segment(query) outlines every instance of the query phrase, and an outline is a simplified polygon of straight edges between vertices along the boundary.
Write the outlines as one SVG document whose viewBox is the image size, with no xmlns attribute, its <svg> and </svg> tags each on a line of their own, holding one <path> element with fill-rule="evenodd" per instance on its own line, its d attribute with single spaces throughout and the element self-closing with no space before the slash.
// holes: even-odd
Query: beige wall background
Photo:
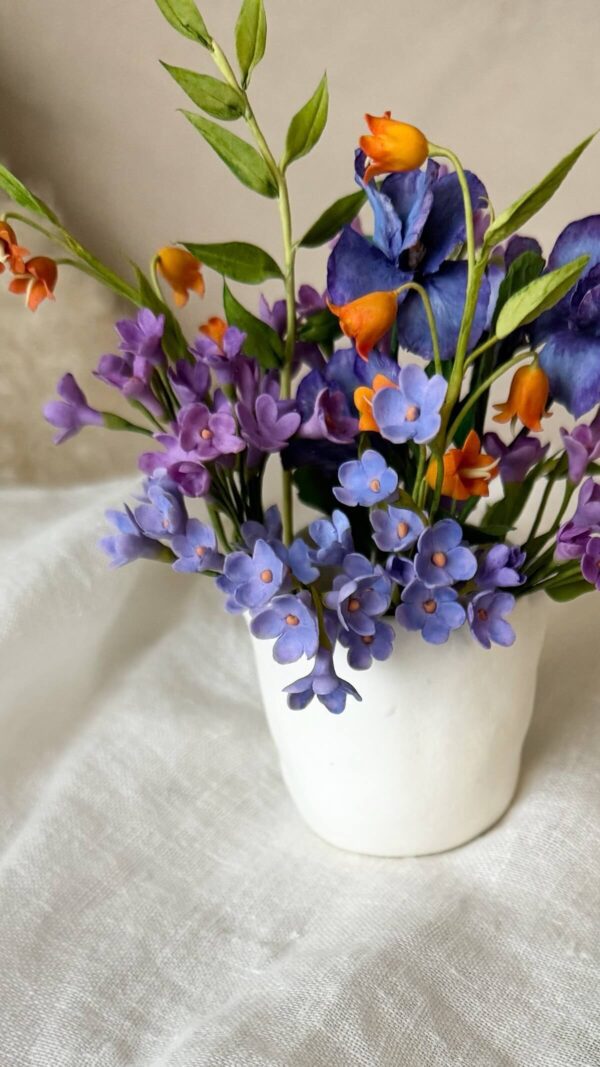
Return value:
<svg viewBox="0 0 600 1067">
<path fill-rule="evenodd" d="M 335 196 L 352 191 L 352 157 L 364 112 L 388 109 L 423 128 L 433 141 L 451 146 L 484 181 L 498 210 L 540 177 L 579 140 L 600 124 L 600 5 L 597 0 L 371 0 L 266 0 L 269 22 L 268 53 L 254 75 L 252 91 L 256 111 L 273 145 L 280 149 L 291 114 L 306 100 L 327 67 L 331 95 L 330 122 L 319 148 L 290 171 L 296 230 L 299 234 Z M 210 72 L 208 53 L 169 29 L 152 0 L 0 0 L 0 159 L 54 205 L 72 231 L 111 265 L 126 272 L 129 257 L 145 264 L 159 245 L 180 239 L 204 241 L 246 239 L 279 254 L 277 207 L 240 186 L 177 111 L 187 100 L 158 64 L 158 59 Z M 57 482 L 108 476 L 133 467 L 140 442 L 109 433 L 84 433 L 58 451 L 49 448 L 50 432 L 37 413 L 63 369 L 73 369 L 83 383 L 102 352 L 113 350 L 112 320 L 124 309 L 83 276 L 63 270 L 55 301 L 31 316 L 0 280 L 0 419 L 0 476 L 4 482 Z M 590 148 L 554 201 L 539 216 L 533 228 L 547 249 L 567 220 L 600 210 L 600 141 Z M 239 0 L 199 0 L 211 32 L 230 52 Z M 185 319 L 190 328 L 220 308 L 220 281 L 207 273 L 207 298 L 193 303 Z M 300 279 L 324 286 L 324 253 L 305 254 L 299 264 Z M 240 290 L 249 306 L 257 292 Z M 99 399 L 99 388 L 92 383 L 90 397 Z M 32 235 L 29 247 L 44 250 Z"/>
</svg>

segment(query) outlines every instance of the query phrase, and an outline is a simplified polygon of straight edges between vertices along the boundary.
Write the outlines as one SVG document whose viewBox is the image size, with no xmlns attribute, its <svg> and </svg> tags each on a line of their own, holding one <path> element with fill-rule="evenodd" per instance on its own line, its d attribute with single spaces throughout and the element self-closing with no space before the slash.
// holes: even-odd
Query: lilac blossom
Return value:
<svg viewBox="0 0 600 1067">
<path fill-rule="evenodd" d="M 402 587 L 407 586 L 414 580 L 415 576 L 414 562 L 406 557 L 394 555 L 389 555 L 385 566 L 386 572 L 393 582 Z"/>
<path fill-rule="evenodd" d="M 414 512 L 408 509 L 391 506 L 374 509 L 370 514 L 370 519 L 374 532 L 373 539 L 378 548 L 385 552 L 400 552 L 412 546 L 417 540 L 424 528 L 423 520 Z"/>
<path fill-rule="evenodd" d="M 600 536 L 595 535 L 589 538 L 581 561 L 581 569 L 584 579 L 591 584 L 598 590 L 600 590 Z"/>
<path fill-rule="evenodd" d="M 244 542 L 251 552 L 254 548 L 256 543 L 260 538 L 270 544 L 281 541 L 282 535 L 282 523 L 280 511 L 277 505 L 272 505 L 264 512 L 264 519 L 262 523 L 255 520 L 248 520 L 242 524 L 241 531 Z"/>
<path fill-rule="evenodd" d="M 246 443 L 238 436 L 234 416 L 228 411 L 223 409 L 212 413 L 204 403 L 196 403 L 187 406 L 181 410 L 179 417 L 180 441 L 182 448 L 187 452 L 195 451 L 197 458 L 204 462 L 211 461 L 223 455 L 234 454 L 244 450 Z"/>
<path fill-rule="evenodd" d="M 218 588 L 226 597 L 225 604 L 225 610 L 231 614 L 240 614 L 246 611 L 246 607 L 237 600 L 235 594 L 237 588 L 235 583 L 224 575 L 223 573 L 216 578 L 215 583 Z"/>
<path fill-rule="evenodd" d="M 226 383 L 233 381 L 236 365 L 246 339 L 246 335 L 236 327 L 230 326 L 225 329 L 220 345 L 212 336 L 200 331 L 189 349 L 196 359 L 214 370 L 219 381 Z"/>
<path fill-rule="evenodd" d="M 506 647 L 513 644 L 515 640 L 514 630 L 504 617 L 512 611 L 515 605 L 515 597 L 508 593 L 491 591 L 478 594 L 468 604 L 468 617 L 469 625 L 474 636 L 484 648 L 490 649 L 492 642 Z"/>
<path fill-rule="evenodd" d="M 370 667 L 374 659 L 380 661 L 388 659 L 392 651 L 395 634 L 393 627 L 383 621 L 376 621 L 374 634 L 370 635 L 360 635 L 354 632 L 342 629 L 339 635 L 339 639 L 342 646 L 348 649 L 347 661 L 350 667 L 356 670 L 364 670 Z"/>
<path fill-rule="evenodd" d="M 416 576 L 429 587 L 446 586 L 458 581 L 464 581 L 473 577 L 477 568 L 477 561 L 472 551 L 462 544 L 462 527 L 452 519 L 443 519 L 430 528 L 425 529 L 419 538 L 415 560 Z"/>
<path fill-rule="evenodd" d="M 269 393 L 258 395 L 253 409 L 242 403 L 237 403 L 236 410 L 242 436 L 250 444 L 263 453 L 271 453 L 281 451 L 299 427 L 301 419 L 300 414 L 293 410 L 293 401 L 277 401 Z"/>
<path fill-rule="evenodd" d="M 173 492 L 165 488 L 159 483 L 148 485 L 146 492 L 147 500 L 135 509 L 135 518 L 141 530 L 151 537 L 158 538 L 163 537 L 170 538 L 182 533 L 185 528 L 187 517 L 181 494 L 176 488 Z"/>
<path fill-rule="evenodd" d="M 572 519 L 575 526 L 592 528 L 596 530 L 600 531 L 600 483 L 596 483 L 593 478 L 589 477 L 582 485 L 579 492 L 577 507 Z"/>
<path fill-rule="evenodd" d="M 296 596 L 292 595 L 276 596 L 265 609 L 256 614 L 252 620 L 250 627 L 252 634 L 259 639 L 276 639 L 273 649 L 273 657 L 277 663 L 288 663 L 297 661 L 302 655 L 312 658 L 317 652 L 319 640 L 317 619 L 310 607 L 310 596 L 301 593 Z"/>
<path fill-rule="evenodd" d="M 306 421 L 302 423 L 299 432 L 300 436 L 309 439 L 325 439 L 342 444 L 351 442 L 357 435 L 359 427 L 357 418 L 349 412 L 347 401 L 341 391 L 333 391 L 328 387 L 324 387 L 316 394 L 313 412 Z"/>
<path fill-rule="evenodd" d="M 585 553 L 591 534 L 589 527 L 575 525 L 573 521 L 569 520 L 559 528 L 557 535 L 557 542 L 555 552 L 555 558 L 562 561 L 569 560 L 581 559 Z"/>
<path fill-rule="evenodd" d="M 519 548 L 500 543 L 498 543 L 479 555 L 479 562 L 475 578 L 478 588 L 484 590 L 493 590 L 497 588 L 515 587 L 524 584 L 525 578 L 519 568 L 523 566 L 526 558 L 525 552 Z"/>
<path fill-rule="evenodd" d="M 234 598 L 242 607 L 254 609 L 266 605 L 280 590 L 284 582 L 285 570 L 284 564 L 272 548 L 264 540 L 258 539 L 255 544 L 252 557 L 241 551 L 234 552 L 226 557 L 224 565 L 224 575 L 231 584 L 231 591 Z"/>
<path fill-rule="evenodd" d="M 138 459 L 138 466 L 145 473 L 151 475 L 162 469 L 166 469 L 169 475 L 179 486 L 184 494 L 191 497 L 201 497 L 206 495 L 210 489 L 211 477 L 194 450 L 188 452 L 182 447 L 180 439 L 175 434 L 155 433 L 154 438 L 163 448 L 164 452 L 146 452 L 141 454 Z"/>
<path fill-rule="evenodd" d="M 388 466 L 384 458 L 374 450 L 366 450 L 360 459 L 343 463 L 339 469 L 339 479 L 342 486 L 333 488 L 334 495 L 341 503 L 351 506 L 361 505 L 370 506 L 386 499 L 394 493 L 398 484 L 398 474 Z"/>
<path fill-rule="evenodd" d="M 218 550 L 215 532 L 212 527 L 195 518 L 188 518 L 184 533 L 174 536 L 172 543 L 172 548 L 178 558 L 173 564 L 173 569 L 178 572 L 185 573 L 199 573 L 206 570 L 221 571 L 224 563 L 224 557 Z"/>
<path fill-rule="evenodd" d="M 401 369 L 397 388 L 386 387 L 376 392 L 373 401 L 373 415 L 383 437 L 395 443 L 404 443 L 409 440 L 414 440 L 416 444 L 422 444 L 433 439 L 439 430 L 441 423 L 440 410 L 447 391 L 447 383 L 442 375 L 434 374 L 430 379 L 422 368 L 413 364 L 409 364 Z"/>
<path fill-rule="evenodd" d="M 116 527 L 117 533 L 105 537 L 100 540 L 99 545 L 109 555 L 111 567 L 120 567 L 137 559 L 143 558 L 155 560 L 169 560 L 173 558 L 169 549 L 156 540 L 146 535 L 141 529 L 129 507 L 125 506 L 125 511 L 109 510 L 105 513 L 108 520 Z"/>
<path fill-rule="evenodd" d="M 335 566 L 341 564 L 346 556 L 353 551 L 353 543 L 349 520 L 343 512 L 337 509 L 332 512 L 331 519 L 324 518 L 315 520 L 309 525 L 309 533 L 316 546 L 312 557 L 322 566 Z"/>
<path fill-rule="evenodd" d="M 194 364 L 185 359 L 180 359 L 168 371 L 169 380 L 175 394 L 181 405 L 187 405 L 204 400 L 210 384 L 210 372 L 207 365 L 199 361 Z"/>
<path fill-rule="evenodd" d="M 584 476 L 588 465 L 600 458 L 600 409 L 590 425 L 579 425 L 569 432 L 563 427 L 560 431 L 568 460 L 569 479 L 573 484 L 578 485 Z"/>
<path fill-rule="evenodd" d="M 305 709 L 315 696 L 332 713 L 338 714 L 344 711 L 348 694 L 360 702 L 362 699 L 354 687 L 349 683 L 339 678 L 334 668 L 332 654 L 329 650 L 319 648 L 312 671 L 308 675 L 285 687 L 285 691 L 288 695 L 288 706 L 294 710 Z"/>
<path fill-rule="evenodd" d="M 357 633 L 362 636 L 372 635 L 375 631 L 375 619 L 384 614 L 390 604 L 391 584 L 389 577 L 380 566 L 373 567 L 365 557 L 357 553 L 351 553 L 344 561 L 344 572 L 334 578 L 333 589 L 326 594 L 325 601 L 328 608 L 335 611 L 343 628 Z"/>
<path fill-rule="evenodd" d="M 141 308 L 134 319 L 125 319 L 117 321 L 115 327 L 121 338 L 120 349 L 131 356 L 157 366 L 164 362 L 164 354 L 162 348 L 162 340 L 164 331 L 165 319 L 164 314 L 155 315 L 149 308 Z"/>
<path fill-rule="evenodd" d="M 313 561 L 314 554 L 306 543 L 302 538 L 296 538 L 289 547 L 288 552 L 288 562 L 294 576 L 305 585 L 310 585 L 319 578 L 320 572 L 318 568 L 314 566 Z"/>
<path fill-rule="evenodd" d="M 67 373 L 59 381 L 56 386 L 60 400 L 47 402 L 43 408 L 44 418 L 59 431 L 54 438 L 54 444 L 60 444 L 76 434 L 86 425 L 94 425 L 101 426 L 105 423 L 102 413 L 89 406 L 85 396 L 71 373 Z"/>
<path fill-rule="evenodd" d="M 338 443 L 349 443 L 358 434 L 358 422 L 353 398 L 355 389 L 361 384 L 361 378 L 357 372 L 357 356 L 353 348 L 337 350 L 323 368 L 313 370 L 302 379 L 297 390 L 296 400 L 302 419 L 302 424 L 299 432 L 300 436 L 310 439 L 326 439 Z"/>
<path fill-rule="evenodd" d="M 518 483 L 522 482 L 531 468 L 542 460 L 548 451 L 549 443 L 543 446 L 538 438 L 529 436 L 525 427 L 507 446 L 495 432 L 486 433 L 483 438 L 483 450 L 489 455 L 499 460 L 498 470 L 504 483 Z"/>
<path fill-rule="evenodd" d="M 162 404 L 153 391 L 151 383 L 154 373 L 154 366 L 147 360 L 127 353 L 122 355 L 106 354 L 100 357 L 97 368 L 93 373 L 95 377 L 107 384 L 119 390 L 126 399 L 140 403 L 157 419 L 163 419 L 165 412 Z"/>
<path fill-rule="evenodd" d="M 459 604 L 456 590 L 448 586 L 432 588 L 417 579 L 403 590 L 401 603 L 396 610 L 396 620 L 407 629 L 415 631 L 420 630 L 424 639 L 431 644 L 446 643 L 451 631 L 463 625 L 466 618 L 464 608 Z"/>
</svg>

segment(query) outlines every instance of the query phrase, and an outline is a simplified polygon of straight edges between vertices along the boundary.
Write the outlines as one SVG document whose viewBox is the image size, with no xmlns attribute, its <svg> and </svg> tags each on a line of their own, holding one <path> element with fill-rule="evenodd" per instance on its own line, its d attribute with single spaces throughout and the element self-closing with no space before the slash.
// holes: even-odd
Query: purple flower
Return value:
<svg viewBox="0 0 600 1067">
<path fill-rule="evenodd" d="M 195 403 L 187 406 L 181 410 L 179 417 L 180 433 L 179 437 L 182 448 L 187 452 L 194 451 L 199 459 L 204 462 L 216 459 L 220 456 L 244 451 L 245 444 L 236 432 L 236 423 L 230 411 L 222 410 L 212 413 L 204 403 Z"/>
<path fill-rule="evenodd" d="M 391 555 L 387 558 L 385 569 L 387 573 L 393 582 L 400 586 L 407 586 L 415 579 L 415 571 L 413 561 L 403 556 Z"/>
<path fill-rule="evenodd" d="M 312 658 L 316 654 L 319 641 L 318 626 L 315 614 L 309 607 L 310 596 L 301 593 L 297 596 L 287 595 L 275 597 L 266 609 L 254 616 L 250 626 L 252 634 L 259 639 L 276 638 L 273 650 L 273 657 L 277 663 L 288 663 L 297 661 L 303 655 Z"/>
<path fill-rule="evenodd" d="M 341 391 L 334 391 L 325 385 L 317 394 L 314 401 L 314 410 L 308 419 L 302 423 L 299 432 L 300 436 L 309 439 L 326 439 L 336 443 L 349 443 L 357 436 L 359 427 L 357 418 L 349 413 L 347 400 Z"/>
<path fill-rule="evenodd" d="M 179 438 L 173 434 L 158 433 L 153 435 L 155 440 L 163 446 L 164 452 L 150 452 L 142 453 L 138 459 L 138 465 L 144 473 L 152 475 L 164 468 L 170 477 L 175 481 L 185 495 L 192 497 L 201 497 L 208 493 L 211 482 L 210 474 L 202 464 L 194 451 L 186 451 L 182 446 Z"/>
<path fill-rule="evenodd" d="M 591 535 L 589 527 L 583 527 L 575 525 L 573 521 L 569 520 L 559 528 L 557 535 L 557 541 L 555 553 L 556 560 L 568 560 L 581 559 L 586 551 L 587 545 Z"/>
<path fill-rule="evenodd" d="M 339 510 L 334 510 L 330 520 L 324 518 L 313 521 L 309 526 L 309 532 L 312 539 L 317 546 L 313 553 L 314 559 L 322 566 L 335 566 L 341 564 L 346 556 L 353 551 L 353 543 L 349 520 L 345 514 Z"/>
<path fill-rule="evenodd" d="M 306 585 L 310 585 L 319 578 L 320 573 L 317 567 L 313 566 L 313 558 L 314 554 L 302 538 L 296 538 L 289 547 L 288 552 L 288 562 L 294 576 L 301 582 Z"/>
<path fill-rule="evenodd" d="M 503 646 L 509 646 L 514 643 L 515 635 L 513 627 L 502 617 L 512 611 L 515 605 L 515 598 L 511 594 L 502 592 L 484 592 L 475 596 L 468 604 L 468 619 L 472 633 L 482 646 L 488 650 L 493 642 Z"/>
<path fill-rule="evenodd" d="M 521 549 L 498 543 L 493 546 L 481 555 L 475 579 L 477 585 L 480 589 L 491 590 L 501 587 L 515 587 L 523 584 L 525 578 L 518 569 L 525 563 L 526 555 Z"/>
<path fill-rule="evenodd" d="M 264 540 L 260 539 L 255 544 L 252 557 L 240 550 L 225 557 L 224 574 L 231 584 L 231 591 L 236 601 L 244 607 L 254 609 L 265 605 L 280 591 L 284 578 L 284 564 L 271 547 Z"/>
<path fill-rule="evenodd" d="M 159 484 L 150 484 L 147 488 L 147 502 L 143 503 L 135 509 L 135 518 L 141 530 L 146 534 L 153 538 L 168 537 L 173 537 L 183 532 L 187 518 L 185 507 L 180 492 L 176 489 L 172 491 L 167 490 Z"/>
<path fill-rule="evenodd" d="M 404 443 L 409 440 L 414 440 L 418 445 L 431 440 L 438 432 L 441 422 L 440 410 L 447 391 L 447 383 L 442 375 L 434 374 L 430 379 L 423 369 L 410 363 L 401 370 L 397 388 L 386 387 L 376 392 L 373 401 L 373 415 L 383 437 L 395 443 Z"/>
<path fill-rule="evenodd" d="M 477 561 L 471 550 L 461 544 L 462 538 L 462 527 L 452 519 L 443 519 L 430 528 L 425 529 L 419 538 L 415 560 L 416 576 L 429 587 L 446 586 L 458 581 L 464 581 L 473 577 L 477 568 Z"/>
<path fill-rule="evenodd" d="M 323 648 L 319 648 L 312 671 L 306 676 L 287 686 L 284 691 L 288 694 L 288 706 L 294 710 L 304 709 L 311 702 L 314 696 L 331 712 L 337 714 L 344 711 L 348 694 L 352 696 L 359 701 L 362 699 L 354 687 L 349 683 L 339 678 L 335 671 L 331 652 Z"/>
<path fill-rule="evenodd" d="M 184 573 L 193 573 L 208 570 L 218 571 L 222 570 L 224 559 L 222 554 L 218 552 L 217 542 L 214 530 L 208 525 L 195 518 L 190 518 L 187 522 L 184 534 L 180 534 L 174 537 L 172 543 L 173 552 L 179 557 L 173 564 L 173 570 Z"/>
<path fill-rule="evenodd" d="M 600 410 L 598 412 L 590 425 L 578 425 L 570 432 L 563 428 L 560 431 L 568 458 L 569 472 L 569 479 L 577 486 L 585 475 L 588 464 L 600 458 Z"/>
<path fill-rule="evenodd" d="M 57 393 L 61 399 L 57 401 L 51 401 L 45 404 L 43 410 L 44 418 L 59 431 L 54 438 L 54 444 L 60 444 L 76 434 L 86 425 L 96 425 L 100 426 L 104 424 L 102 413 L 92 408 L 88 404 L 85 396 L 71 373 L 66 373 L 57 384 Z"/>
<path fill-rule="evenodd" d="M 371 666 L 373 659 L 384 661 L 391 655 L 395 634 L 393 627 L 383 621 L 376 621 L 375 626 L 375 632 L 371 635 L 360 635 L 352 631 L 341 630 L 339 637 L 341 645 L 348 649 L 348 665 L 355 670 L 365 670 Z"/>
<path fill-rule="evenodd" d="M 589 477 L 582 485 L 579 492 L 577 507 L 572 519 L 574 526 L 593 528 L 600 531 L 600 484 L 596 483 L 593 478 Z"/>
<path fill-rule="evenodd" d="M 185 359 L 180 359 L 168 371 L 169 380 L 176 396 L 182 405 L 187 405 L 203 400 L 208 390 L 210 383 L 210 372 L 207 365 L 201 362 L 191 363 Z"/>
<path fill-rule="evenodd" d="M 374 568 L 365 557 L 357 553 L 353 553 L 344 559 L 344 573 L 335 577 L 332 591 L 326 594 L 325 601 L 327 607 L 337 612 L 338 619 L 344 629 L 353 631 L 362 636 L 369 636 L 375 633 L 375 618 L 384 614 L 389 606 L 391 593 L 391 583 L 387 574 L 378 566 Z"/>
<path fill-rule="evenodd" d="M 236 586 L 234 582 L 227 578 L 225 574 L 221 574 L 215 580 L 215 584 L 226 597 L 225 606 L 226 611 L 231 614 L 238 614 L 242 613 L 246 610 L 245 606 L 239 603 L 235 596 Z"/>
<path fill-rule="evenodd" d="M 228 383 L 233 380 L 234 372 L 247 335 L 235 327 L 228 327 L 224 332 L 220 344 L 206 333 L 199 332 L 190 350 L 197 360 L 206 364 L 214 369 L 220 382 Z"/>
<path fill-rule="evenodd" d="M 483 438 L 483 448 L 486 453 L 499 460 L 499 473 L 504 483 L 515 483 L 522 482 L 530 469 L 535 465 L 540 462 L 548 450 L 549 444 L 542 446 L 538 439 L 528 435 L 525 427 L 510 444 L 506 445 L 496 433 L 490 432 L 485 434 Z"/>
<path fill-rule="evenodd" d="M 282 533 L 282 523 L 280 511 L 277 505 L 273 505 L 266 509 L 264 516 L 264 522 L 260 523 L 254 520 L 248 520 L 242 524 L 241 531 L 244 542 L 252 552 L 256 543 L 260 538 L 270 544 L 281 541 Z"/>
<path fill-rule="evenodd" d="M 388 467 L 383 457 L 374 450 L 366 450 L 360 459 L 343 463 L 339 469 L 339 477 L 341 488 L 335 487 L 332 492 L 341 503 L 351 506 L 360 505 L 369 506 L 384 500 L 394 493 L 398 484 L 398 475 L 392 468 Z"/>
<path fill-rule="evenodd" d="M 299 427 L 301 419 L 300 414 L 292 409 L 292 402 L 275 400 L 269 393 L 258 395 L 253 410 L 242 403 L 237 403 L 236 410 L 242 435 L 246 441 L 263 453 L 269 453 L 281 451 Z"/>
<path fill-rule="evenodd" d="M 120 349 L 125 353 L 148 362 L 154 365 L 159 365 L 165 360 L 161 344 L 164 331 L 165 318 L 164 314 L 155 315 L 149 308 L 141 308 L 134 319 L 124 319 L 119 321 L 114 325 L 121 338 Z"/>
<path fill-rule="evenodd" d="M 449 636 L 450 631 L 458 628 L 463 625 L 466 616 L 463 608 L 458 602 L 458 596 L 455 590 L 447 585 L 433 589 L 417 579 L 403 590 L 401 603 L 396 610 L 396 620 L 408 630 L 420 630 L 424 639 L 431 644 L 445 643 Z"/>
<path fill-rule="evenodd" d="M 600 536 L 591 536 L 588 541 L 582 558 L 581 565 L 582 574 L 586 581 L 595 586 L 596 589 L 600 590 Z"/>
<path fill-rule="evenodd" d="M 141 357 L 134 357 L 128 353 L 121 356 L 110 354 L 106 354 L 100 357 L 97 369 L 93 372 L 94 376 L 105 383 L 119 390 L 128 400 L 135 401 L 141 404 L 158 419 L 162 419 L 165 415 L 163 406 L 154 393 L 152 389 L 151 383 L 154 372 L 154 367 L 149 361 Z"/>
<path fill-rule="evenodd" d="M 390 506 L 384 509 L 374 509 L 370 514 L 370 519 L 374 532 L 373 539 L 378 548 L 385 552 L 399 552 L 410 547 L 416 542 L 424 527 L 422 520 L 416 513 L 407 509 Z"/>
<path fill-rule="evenodd" d="M 107 554 L 110 558 L 110 566 L 119 567 L 140 558 L 159 560 L 166 560 L 172 558 L 169 550 L 158 541 L 147 536 L 142 531 L 129 507 L 125 506 L 125 513 L 114 510 L 109 510 L 105 513 L 107 518 L 116 528 L 118 532 L 101 539 L 99 545 Z"/>
<path fill-rule="evenodd" d="M 324 367 L 312 371 L 303 378 L 298 386 L 296 400 L 302 419 L 300 436 L 310 439 L 325 439 L 338 443 L 349 443 L 358 434 L 358 421 L 353 399 L 354 390 L 362 383 L 355 364 L 360 361 L 352 348 L 337 350 Z"/>
</svg>

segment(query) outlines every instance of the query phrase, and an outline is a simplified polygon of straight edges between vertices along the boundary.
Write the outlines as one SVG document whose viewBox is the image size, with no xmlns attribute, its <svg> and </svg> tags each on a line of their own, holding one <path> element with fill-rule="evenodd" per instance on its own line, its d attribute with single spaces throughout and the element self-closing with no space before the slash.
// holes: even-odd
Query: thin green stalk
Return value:
<svg viewBox="0 0 600 1067">
<path fill-rule="evenodd" d="M 403 291 L 412 290 L 418 293 L 422 301 L 431 337 L 434 362 L 436 373 L 442 374 L 442 368 L 438 333 L 431 303 L 428 294 L 423 286 L 413 281 L 404 284 L 396 291 L 398 295 Z"/>
<path fill-rule="evenodd" d="M 498 342 L 496 335 L 493 335 L 489 338 L 472 352 L 466 359 L 464 365 L 464 371 L 466 372 L 469 367 L 483 354 Z"/>
<path fill-rule="evenodd" d="M 416 474 L 413 486 L 412 495 L 414 500 L 418 505 L 418 496 L 420 492 L 420 488 L 424 473 L 427 451 L 425 445 L 419 445 L 419 455 Z"/>
<path fill-rule="evenodd" d="M 225 531 L 218 508 L 213 504 L 208 504 L 207 507 L 208 512 L 211 523 L 217 535 L 219 541 L 224 550 L 229 553 L 232 549 L 227 537 Z"/>
<path fill-rule="evenodd" d="M 476 389 L 472 392 L 461 409 L 448 431 L 447 436 L 447 441 L 452 441 L 456 433 L 465 417 L 481 395 L 487 391 L 494 381 L 531 354 L 527 351 L 516 355 L 510 360 L 500 366 Z"/>
<path fill-rule="evenodd" d="M 557 464 L 552 472 L 547 478 L 546 483 L 536 515 L 529 534 L 528 541 L 532 541 L 535 537 L 538 531 L 554 485 L 559 475 L 559 465 Z"/>
</svg>

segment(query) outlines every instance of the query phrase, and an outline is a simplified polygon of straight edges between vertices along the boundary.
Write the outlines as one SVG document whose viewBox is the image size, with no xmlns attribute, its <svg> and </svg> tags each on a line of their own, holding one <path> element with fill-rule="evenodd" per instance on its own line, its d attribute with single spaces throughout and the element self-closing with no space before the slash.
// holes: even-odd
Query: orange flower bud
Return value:
<svg viewBox="0 0 600 1067">
<path fill-rule="evenodd" d="M 549 413 L 545 411 L 549 393 L 549 381 L 544 371 L 535 360 L 533 363 L 517 369 L 512 379 L 508 398 L 505 403 L 493 405 L 499 413 L 493 420 L 502 423 L 518 418 L 530 431 L 538 432 L 542 431 L 541 417 L 549 417 Z"/>
<path fill-rule="evenodd" d="M 342 306 L 337 306 L 328 302 L 329 310 L 338 317 L 343 333 L 354 341 L 358 354 L 366 361 L 370 351 L 393 325 L 397 311 L 397 291 L 391 291 L 376 291 L 365 295 Z"/>
<path fill-rule="evenodd" d="M 428 156 L 428 141 L 424 134 L 414 126 L 392 119 L 389 111 L 378 117 L 367 114 L 365 118 L 371 133 L 360 138 L 359 143 L 362 150 L 371 161 L 365 172 L 364 179 L 367 183 L 378 174 L 407 171 L 420 167 Z"/>
<path fill-rule="evenodd" d="M 156 266 L 173 291 L 176 305 L 183 308 L 188 301 L 188 293 L 193 290 L 202 297 L 205 291 L 205 284 L 201 272 L 201 263 L 187 250 L 174 247 L 164 247 L 156 254 Z"/>
<path fill-rule="evenodd" d="M 54 299 L 53 293 L 57 282 L 58 272 L 57 265 L 53 259 L 43 256 L 36 256 L 25 262 L 23 271 L 14 277 L 9 286 L 9 291 L 18 294 L 25 294 L 27 307 L 34 312 L 41 302 L 46 299 Z"/>
<path fill-rule="evenodd" d="M 0 219 L 0 273 L 4 273 L 6 263 L 13 274 L 21 274 L 25 273 L 24 257 L 29 254 L 27 249 L 18 245 L 16 235 L 13 229 L 6 221 Z"/>
<path fill-rule="evenodd" d="M 444 473 L 442 487 L 442 494 L 457 500 L 465 500 L 473 496 L 489 496 L 489 481 L 498 474 L 498 460 L 480 451 L 480 440 L 476 432 L 471 429 L 461 449 L 451 449 L 443 457 Z M 431 488 L 435 488 L 437 480 L 437 461 L 432 458 L 427 471 L 426 480 Z"/>
<path fill-rule="evenodd" d="M 201 333 L 210 338 L 218 347 L 222 349 L 224 336 L 227 329 L 227 323 L 219 317 L 213 316 L 204 323 L 200 325 L 199 329 Z"/>
<path fill-rule="evenodd" d="M 382 374 L 376 374 L 373 380 L 372 387 L 364 386 L 358 387 L 354 392 L 354 402 L 356 407 L 359 412 L 359 430 L 364 431 L 375 431 L 379 432 L 379 427 L 372 413 L 372 404 L 375 393 L 386 387 L 397 388 L 397 384 Z"/>
</svg>

